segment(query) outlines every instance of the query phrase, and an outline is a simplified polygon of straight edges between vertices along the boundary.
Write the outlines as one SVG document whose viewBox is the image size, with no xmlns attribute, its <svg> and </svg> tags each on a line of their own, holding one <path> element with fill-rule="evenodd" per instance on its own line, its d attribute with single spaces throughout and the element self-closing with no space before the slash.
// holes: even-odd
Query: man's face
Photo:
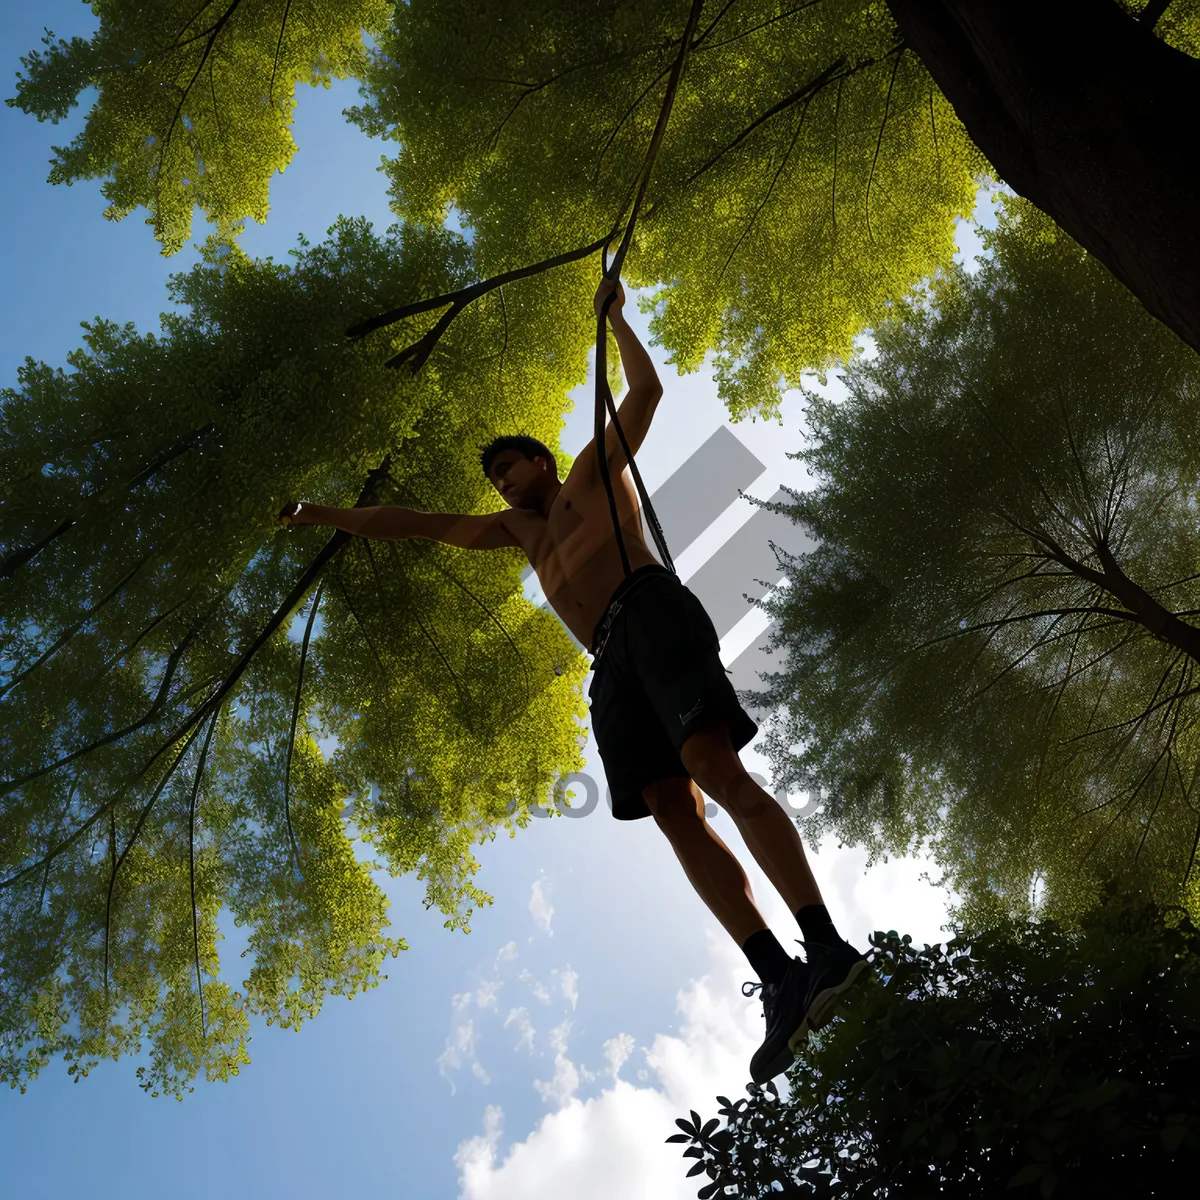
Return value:
<svg viewBox="0 0 1200 1200">
<path fill-rule="evenodd" d="M 494 459 L 489 474 L 495 487 L 511 507 L 521 507 L 535 492 L 546 472 L 545 460 L 540 456 L 531 461 L 517 451 L 504 451 Z"/>
</svg>

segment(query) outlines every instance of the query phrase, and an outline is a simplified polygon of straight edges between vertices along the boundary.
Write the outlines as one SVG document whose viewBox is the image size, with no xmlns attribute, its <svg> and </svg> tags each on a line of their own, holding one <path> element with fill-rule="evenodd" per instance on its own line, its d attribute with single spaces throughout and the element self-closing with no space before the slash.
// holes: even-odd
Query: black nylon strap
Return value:
<svg viewBox="0 0 1200 1200">
<path fill-rule="evenodd" d="M 605 300 L 598 315 L 595 362 L 596 382 L 594 438 L 599 467 L 609 501 L 610 512 L 626 578 L 632 573 L 620 525 L 605 446 L 605 410 L 606 406 L 630 468 L 657 547 L 664 565 L 673 573 L 677 574 L 657 518 L 620 424 L 607 378 L 606 329 L 607 313 L 616 296 L 616 287 Z M 607 241 L 602 251 L 603 277 L 617 282 L 669 118 L 686 56 L 701 15 L 704 0 L 693 0 L 679 54 L 672 69 L 658 119 L 642 168 L 636 196 L 619 245 L 610 265 L 607 261 Z"/>
</svg>

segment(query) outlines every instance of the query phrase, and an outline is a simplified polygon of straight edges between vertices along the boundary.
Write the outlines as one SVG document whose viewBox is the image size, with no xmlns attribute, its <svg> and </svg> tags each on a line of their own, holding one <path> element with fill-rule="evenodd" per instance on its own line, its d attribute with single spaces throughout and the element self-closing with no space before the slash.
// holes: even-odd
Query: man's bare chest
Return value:
<svg viewBox="0 0 1200 1200">
<path fill-rule="evenodd" d="M 548 515 L 531 512 L 520 512 L 518 519 L 520 544 L 530 562 L 540 574 L 542 567 L 591 557 L 599 547 L 613 539 L 612 517 L 607 494 L 601 479 L 580 486 L 569 479 L 560 491 Z M 627 537 L 632 533 L 637 538 L 640 529 L 638 500 L 631 476 L 627 470 L 611 479 L 619 519 Z"/>
</svg>

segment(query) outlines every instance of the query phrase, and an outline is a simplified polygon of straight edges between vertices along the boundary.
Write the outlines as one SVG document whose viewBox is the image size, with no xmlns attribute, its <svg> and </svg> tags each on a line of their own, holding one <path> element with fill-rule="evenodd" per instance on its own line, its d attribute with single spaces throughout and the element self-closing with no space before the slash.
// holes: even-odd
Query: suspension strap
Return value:
<svg viewBox="0 0 1200 1200">
<path fill-rule="evenodd" d="M 676 572 L 659 523 L 620 424 L 607 378 L 606 331 L 607 314 L 616 294 L 616 287 L 605 300 L 598 316 L 595 362 L 596 381 L 594 438 L 600 471 L 606 490 L 615 533 L 626 578 L 632 573 L 620 525 L 605 446 L 605 411 L 606 407 L 632 472 L 636 487 L 663 563 L 672 573 Z M 641 169 L 637 190 L 621 241 L 611 263 L 607 259 L 607 241 L 602 250 L 603 278 L 619 281 L 621 268 L 630 244 L 637 218 L 657 157 L 673 105 L 687 52 L 695 33 L 703 6 L 703 0 L 693 0 L 679 53 L 673 66 L 654 132 Z M 620 216 L 612 232 L 614 237 L 620 222 Z"/>
</svg>

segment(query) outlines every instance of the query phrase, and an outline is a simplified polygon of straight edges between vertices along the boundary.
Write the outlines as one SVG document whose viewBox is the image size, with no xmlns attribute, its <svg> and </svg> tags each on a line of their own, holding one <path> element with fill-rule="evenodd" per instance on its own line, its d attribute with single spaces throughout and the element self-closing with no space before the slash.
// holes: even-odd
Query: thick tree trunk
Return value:
<svg viewBox="0 0 1200 1200">
<path fill-rule="evenodd" d="M 919 56 L 974 141 L 1009 186 L 1043 210 L 1127 286 L 1151 313 L 1200 351 L 1200 161 L 1200 62 L 1167 46 L 1153 34 L 1151 22 L 1137 22 L 1109 0 L 887 0 L 906 42 Z"/>
</svg>

